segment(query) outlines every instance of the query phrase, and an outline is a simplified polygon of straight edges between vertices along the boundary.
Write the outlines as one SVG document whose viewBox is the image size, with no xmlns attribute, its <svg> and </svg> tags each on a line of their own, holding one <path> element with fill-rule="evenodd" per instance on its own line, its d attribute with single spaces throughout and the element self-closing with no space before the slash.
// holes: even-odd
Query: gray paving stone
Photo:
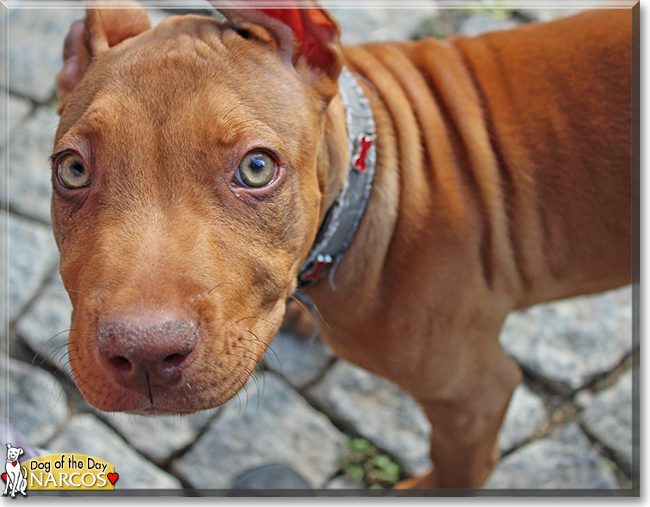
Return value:
<svg viewBox="0 0 650 507">
<path fill-rule="evenodd" d="M 501 452 L 507 452 L 521 444 L 532 436 L 539 424 L 543 422 L 547 416 L 543 400 L 538 396 L 532 392 L 524 385 L 520 384 L 515 390 L 506 414 L 502 428 L 499 435 L 498 445 Z"/>
<path fill-rule="evenodd" d="M 58 251 L 50 228 L 20 217 L 10 213 L 7 226 L 7 240 L 8 256 L 7 265 L 8 271 L 9 321 L 13 321 L 24 306 L 35 294 L 44 281 L 45 277 L 55 268 L 58 262 Z"/>
<path fill-rule="evenodd" d="M 189 416 L 165 416 L 149 417 L 120 413 L 97 412 L 97 416 L 105 421 L 119 433 L 135 448 L 154 462 L 161 465 L 165 463 L 173 453 L 187 446 L 194 441 L 201 431 L 210 421 L 215 414 L 215 410 L 202 412 Z"/>
<path fill-rule="evenodd" d="M 631 470 L 632 462 L 633 437 L 632 430 L 633 395 L 632 388 L 632 371 L 630 370 L 621 376 L 614 386 L 597 393 L 589 407 L 581 414 L 580 419 L 589 433 L 595 437 L 615 454 L 617 460 L 625 466 L 627 470 Z"/>
<path fill-rule="evenodd" d="M 228 488 L 235 476 L 249 468 L 273 462 L 287 464 L 297 470 L 315 487 L 322 487 L 338 468 L 338 462 L 345 438 L 324 415 L 315 410 L 287 384 L 270 373 L 265 373 L 259 377 L 260 387 L 249 381 L 247 395 L 242 391 L 237 397 L 226 404 L 219 415 L 187 454 L 174 464 L 174 468 L 196 487 L 202 489 L 221 489 Z"/>
<path fill-rule="evenodd" d="M 264 362 L 268 367 L 282 376 L 294 387 L 301 389 L 312 383 L 322 375 L 334 359 L 334 353 L 318 338 L 303 337 L 292 333 L 281 331 L 276 336 L 271 343 L 264 357 Z"/>
<path fill-rule="evenodd" d="M 340 359 L 319 383 L 308 391 L 308 396 L 332 418 L 354 428 L 361 435 L 399 459 L 409 474 L 415 475 L 426 472 L 431 466 L 429 454 L 430 425 L 422 409 L 410 396 L 388 381 L 365 371 Z"/>
<path fill-rule="evenodd" d="M 115 466 L 115 471 L 119 474 L 119 478 L 115 485 L 116 489 L 178 489 L 182 487 L 177 479 L 158 468 L 150 462 L 146 460 L 127 445 L 119 436 L 90 414 L 82 414 L 73 417 L 63 430 L 47 447 L 49 453 L 78 453 L 93 456 L 107 461 Z"/>
<path fill-rule="evenodd" d="M 8 40 L 9 90 L 42 102 L 49 99 L 54 91 L 56 74 L 62 69 L 63 41 L 72 22 L 83 17 L 83 9 L 10 9 L 8 17 Z"/>
<path fill-rule="evenodd" d="M 0 361 L 0 374 L 3 378 L 8 380 L 6 388 L 0 389 L 0 400 L 2 411 L 7 407 L 8 411 L 7 415 L 9 423 L 20 436 L 29 444 L 36 447 L 44 445 L 61 427 L 68 417 L 68 412 L 66 396 L 60 383 L 50 374 L 42 369 L 17 360 L 5 358 Z"/>
<path fill-rule="evenodd" d="M 484 487 L 490 489 L 615 489 L 619 486 L 611 469 L 606 466 L 597 452 L 576 423 L 570 423 L 557 434 L 534 442 L 509 455 L 500 462 L 495 471 Z"/>
<path fill-rule="evenodd" d="M 47 363 L 67 373 L 71 373 L 67 352 L 68 330 L 70 326 L 72 306 L 58 273 L 53 280 L 45 286 L 41 294 L 34 302 L 30 310 L 16 323 L 16 330 L 18 334 L 30 347 L 35 353 L 34 364 L 38 366 Z"/>
<path fill-rule="evenodd" d="M 504 348 L 524 366 L 566 390 L 577 390 L 595 377 L 611 370 L 632 350 L 631 303 L 631 285 L 599 295 L 581 297 L 533 307 L 524 311 L 512 313 L 506 321 L 501 337 Z"/>
<path fill-rule="evenodd" d="M 40 107 L 24 124 L 13 131 L 8 140 L 8 196 L 10 205 L 12 209 L 24 215 L 38 219 L 46 223 L 50 222 L 50 206 L 52 188 L 50 164 L 48 158 L 52 153 L 54 138 L 59 119 L 55 112 L 46 107 Z"/>
</svg>

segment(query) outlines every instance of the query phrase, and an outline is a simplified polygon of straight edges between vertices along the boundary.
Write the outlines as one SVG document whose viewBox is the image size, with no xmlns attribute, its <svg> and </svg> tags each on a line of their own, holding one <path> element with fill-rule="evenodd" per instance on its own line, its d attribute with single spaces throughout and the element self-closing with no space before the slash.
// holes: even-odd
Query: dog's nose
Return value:
<svg viewBox="0 0 650 507">
<path fill-rule="evenodd" d="M 183 370 L 189 362 L 189 356 L 196 347 L 198 337 L 197 324 L 175 318 L 159 322 L 141 325 L 121 320 L 114 320 L 100 327 L 98 334 L 98 349 L 112 375 L 119 383 L 128 388 L 142 389 L 147 386 L 170 386 L 181 380 Z"/>
</svg>

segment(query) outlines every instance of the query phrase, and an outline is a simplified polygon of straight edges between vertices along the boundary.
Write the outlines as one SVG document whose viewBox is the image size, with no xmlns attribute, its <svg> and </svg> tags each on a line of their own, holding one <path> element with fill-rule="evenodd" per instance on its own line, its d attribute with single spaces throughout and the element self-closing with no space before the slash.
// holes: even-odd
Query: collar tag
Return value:
<svg viewBox="0 0 650 507">
<path fill-rule="evenodd" d="M 358 148 L 357 153 L 352 159 L 352 166 L 353 168 L 362 172 L 366 171 L 366 161 L 368 153 L 373 144 L 371 137 L 361 134 L 358 140 Z"/>
</svg>

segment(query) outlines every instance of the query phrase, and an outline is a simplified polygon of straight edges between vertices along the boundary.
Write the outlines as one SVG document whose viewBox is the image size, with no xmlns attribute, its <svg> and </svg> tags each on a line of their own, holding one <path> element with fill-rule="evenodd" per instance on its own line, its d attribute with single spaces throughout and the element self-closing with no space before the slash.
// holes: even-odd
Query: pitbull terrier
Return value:
<svg viewBox="0 0 650 507">
<path fill-rule="evenodd" d="M 70 363 L 81 394 L 97 409 L 145 414 L 186 414 L 223 404 L 243 386 L 283 321 L 287 302 L 297 290 L 311 297 L 324 321 L 323 337 L 339 356 L 396 383 L 420 403 L 431 422 L 433 471 L 399 485 L 417 488 L 480 488 L 499 459 L 495 441 L 512 392 L 522 377 L 519 368 L 498 343 L 499 332 L 508 312 L 546 301 L 612 289 L 632 282 L 631 204 L 632 134 L 631 84 L 632 12 L 625 9 L 599 10 L 477 37 L 341 46 L 338 22 L 312 0 L 291 2 L 282 8 L 247 8 L 246 2 L 214 2 L 227 21 L 193 15 L 171 16 L 152 29 L 145 10 L 130 1 L 121 9 L 88 8 L 85 20 L 73 24 L 65 44 L 64 67 L 57 80 L 61 117 L 52 157 L 53 178 L 52 223 L 61 256 L 60 271 L 74 308 L 69 343 Z"/>
</svg>

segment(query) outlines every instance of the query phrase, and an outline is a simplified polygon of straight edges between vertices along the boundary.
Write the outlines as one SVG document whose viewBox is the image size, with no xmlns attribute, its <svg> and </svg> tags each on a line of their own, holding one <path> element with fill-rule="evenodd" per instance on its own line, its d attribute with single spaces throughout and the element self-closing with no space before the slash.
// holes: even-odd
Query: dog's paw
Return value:
<svg viewBox="0 0 650 507">
<path fill-rule="evenodd" d="M 397 483 L 394 487 L 394 489 L 437 489 L 437 484 L 432 470 L 431 472 L 427 473 L 417 476 L 405 479 Z"/>
</svg>

